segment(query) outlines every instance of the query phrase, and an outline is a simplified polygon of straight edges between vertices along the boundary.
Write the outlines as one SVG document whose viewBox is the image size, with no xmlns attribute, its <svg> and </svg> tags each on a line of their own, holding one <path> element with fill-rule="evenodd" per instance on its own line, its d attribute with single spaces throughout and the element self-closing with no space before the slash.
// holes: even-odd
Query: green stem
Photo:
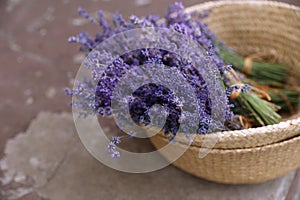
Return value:
<svg viewBox="0 0 300 200">
<path fill-rule="evenodd" d="M 277 64 L 256 62 L 254 61 L 253 60 L 251 69 L 248 74 L 247 74 L 249 78 L 262 85 L 274 86 L 278 86 L 284 84 L 282 83 L 286 83 L 288 70 L 285 66 Z M 237 54 L 231 50 L 226 48 L 221 45 L 219 45 L 220 52 L 220 56 L 224 62 L 232 64 L 234 69 L 239 70 L 237 71 L 243 72 L 244 66 L 244 61 L 245 59 Z"/>
<path fill-rule="evenodd" d="M 280 108 L 280 107 L 276 105 L 259 98 L 255 94 L 249 93 L 242 93 L 237 99 L 238 104 L 240 107 L 236 112 L 244 116 L 250 117 L 255 119 L 258 124 L 262 126 L 275 124 L 280 122 L 281 118 L 281 117 L 277 112 Z"/>
</svg>

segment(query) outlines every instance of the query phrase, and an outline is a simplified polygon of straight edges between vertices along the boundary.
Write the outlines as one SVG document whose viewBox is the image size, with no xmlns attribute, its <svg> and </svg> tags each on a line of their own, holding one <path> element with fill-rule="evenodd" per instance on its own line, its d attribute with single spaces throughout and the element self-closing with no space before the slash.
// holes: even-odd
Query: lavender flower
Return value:
<svg viewBox="0 0 300 200">
<path fill-rule="evenodd" d="M 114 151 L 115 153 L 116 145 L 114 142 L 110 142 L 108 145 L 107 150 L 108 148 L 108 151 L 113 153 Z"/>
<path fill-rule="evenodd" d="M 241 88 L 241 92 L 244 93 L 245 93 L 251 89 L 251 86 L 248 84 L 244 84 Z"/>
<path fill-rule="evenodd" d="M 117 146 L 115 146 L 121 142 L 121 140 L 119 136 L 113 136 L 112 139 L 112 141 L 110 141 L 107 147 L 108 152 L 112 153 L 111 154 L 112 159 L 113 158 L 117 158 L 120 157 L 120 151 L 119 153 L 116 149 Z"/>
<path fill-rule="evenodd" d="M 119 158 L 120 156 L 120 152 L 116 151 L 114 151 L 111 156 L 113 158 Z"/>
<path fill-rule="evenodd" d="M 96 22 L 96 20 L 87 12 L 82 8 L 78 8 L 78 13 L 85 18 L 90 20 L 92 23 Z"/>
<path fill-rule="evenodd" d="M 116 136 L 114 136 L 113 135 L 112 140 L 114 144 L 119 144 L 121 142 L 120 137 Z"/>
</svg>

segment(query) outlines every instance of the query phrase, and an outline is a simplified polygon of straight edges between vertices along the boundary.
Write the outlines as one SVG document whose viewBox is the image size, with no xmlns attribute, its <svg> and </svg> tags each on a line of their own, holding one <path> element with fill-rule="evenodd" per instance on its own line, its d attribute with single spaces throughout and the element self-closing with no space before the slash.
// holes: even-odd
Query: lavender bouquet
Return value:
<svg viewBox="0 0 300 200">
<path fill-rule="evenodd" d="M 281 118 L 277 112 L 281 107 L 270 102 L 271 96 L 280 104 L 284 103 L 275 91 L 271 94 L 258 87 L 250 86 L 252 82 L 247 80 L 229 64 L 234 62 L 237 58 L 229 59 L 224 49 L 217 40 L 215 36 L 202 21 L 204 15 L 197 13 L 188 14 L 181 3 L 175 3 L 170 5 L 164 17 L 150 15 L 140 18 L 132 15 L 127 22 L 119 13 L 113 14 L 113 25 L 109 24 L 105 19 L 103 12 L 99 10 L 97 19 L 81 8 L 78 9 L 79 14 L 94 23 L 99 23 L 102 32 L 96 34 L 94 38 L 84 31 L 67 39 L 71 43 L 79 43 L 81 51 L 89 53 L 89 62 L 85 63 L 93 75 L 93 80 L 83 80 L 77 83 L 72 90 L 68 89 L 67 93 L 76 97 L 76 101 L 72 101 L 72 106 L 77 107 L 82 111 L 82 115 L 95 114 L 103 117 L 112 115 L 111 101 L 122 102 L 123 98 L 114 98 L 113 93 L 114 88 L 129 71 L 135 71 L 136 77 L 140 76 L 137 66 L 153 63 L 166 66 L 177 71 L 179 77 L 186 79 L 191 86 L 196 98 L 196 102 L 200 107 L 196 121 L 192 116 L 192 108 L 183 111 L 182 103 L 188 99 L 180 99 L 175 93 L 164 86 L 150 83 L 136 89 L 127 102 L 129 108 L 130 116 L 134 122 L 140 126 L 148 126 L 152 120 L 149 116 L 150 109 L 154 104 L 159 104 L 165 107 L 166 112 L 161 114 L 166 116 L 165 124 L 163 125 L 164 133 L 170 140 L 174 139 L 184 118 L 188 119 L 197 129 L 197 134 L 206 134 L 217 131 L 242 129 L 254 126 L 274 124 L 279 122 Z M 215 66 L 220 77 L 212 73 L 211 78 L 215 80 L 215 87 L 208 87 L 205 81 L 193 63 L 173 53 L 162 49 L 146 48 L 131 51 L 113 60 L 104 71 L 99 69 L 99 63 L 111 59 L 111 55 L 104 51 L 94 51 L 97 46 L 107 39 L 119 33 L 139 28 L 147 28 L 147 27 L 168 29 L 184 35 L 198 44 L 206 57 L 192 57 L 199 63 L 205 63 L 206 67 Z M 224 121 L 212 120 L 212 101 L 210 95 L 222 92 L 226 93 L 227 97 L 218 99 L 219 113 L 224 113 Z M 115 151 L 115 145 L 120 142 L 120 137 L 114 137 L 108 148 L 114 157 L 118 157 L 119 153 Z M 175 85 L 181 81 L 176 76 L 173 81 Z M 130 85 L 134 82 L 133 78 L 127 80 L 126 84 Z M 288 95 L 295 97 L 295 93 L 287 91 Z M 188 51 L 196 51 L 190 47 L 185 46 Z M 96 87 L 90 82 L 97 81 Z M 129 43 L 134 41 L 126 41 Z"/>
</svg>

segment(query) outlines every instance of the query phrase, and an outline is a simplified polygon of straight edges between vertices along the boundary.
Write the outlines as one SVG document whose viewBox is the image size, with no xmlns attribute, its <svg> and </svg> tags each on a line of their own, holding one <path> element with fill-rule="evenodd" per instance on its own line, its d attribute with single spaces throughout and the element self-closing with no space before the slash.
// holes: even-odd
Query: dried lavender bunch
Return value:
<svg viewBox="0 0 300 200">
<path fill-rule="evenodd" d="M 120 14 L 115 14 L 113 17 L 114 26 L 109 25 L 105 20 L 101 10 L 98 14 L 98 22 L 103 31 L 96 34 L 95 38 L 90 37 L 86 32 L 82 32 L 76 36 L 70 37 L 68 42 L 76 42 L 81 44 L 80 50 L 92 53 L 92 62 L 88 63 L 87 67 L 93 68 L 92 72 L 95 79 L 99 81 L 96 88 L 83 88 L 82 83 L 76 84 L 80 87 L 75 87 L 73 91 L 69 91 L 69 94 L 79 96 L 78 102 L 73 102 L 73 106 L 79 107 L 84 111 L 88 111 L 88 114 L 95 113 L 102 116 L 111 115 L 110 103 L 112 99 L 112 94 L 114 87 L 123 76 L 130 70 L 134 70 L 137 66 L 152 62 L 174 68 L 193 86 L 196 94 L 198 104 L 204 109 L 199 110 L 200 121 L 198 125 L 198 133 L 203 134 L 208 133 L 208 127 L 215 126 L 214 131 L 228 129 L 228 127 L 219 128 L 217 124 L 213 124 L 210 116 L 212 111 L 209 93 L 206 84 L 194 65 L 186 60 L 179 58 L 174 54 L 161 49 L 142 49 L 127 53 L 116 59 L 113 63 L 108 66 L 106 71 L 99 73 L 96 66 L 105 59 L 105 52 L 93 51 L 101 42 L 117 33 L 135 28 L 148 27 L 155 27 L 172 29 L 200 43 L 204 51 L 207 55 L 212 63 L 218 67 L 219 71 L 223 75 L 223 61 L 213 54 L 215 51 L 211 40 L 203 33 L 207 31 L 205 26 L 199 22 L 190 20 L 191 16 L 184 12 L 184 8 L 181 3 L 175 3 L 169 7 L 166 17 L 168 20 L 162 23 L 158 21 L 162 18 L 156 16 L 150 15 L 144 18 L 139 18 L 135 16 L 130 17 L 130 21 L 125 21 Z M 165 124 L 164 129 L 166 135 L 171 135 L 171 140 L 175 137 L 180 121 L 181 110 L 180 106 L 180 102 L 176 102 L 177 97 L 171 92 L 159 85 L 148 85 L 147 87 L 143 87 L 133 93 L 134 99 L 129 102 L 131 117 L 137 124 L 146 125 L 150 123 L 148 113 L 150 107 L 155 104 L 160 104 L 166 106 L 169 114 Z M 226 114 L 226 124 L 232 124 L 233 113 L 230 111 L 229 100 L 227 98 L 218 100 L 225 109 L 221 111 Z M 94 23 L 96 20 L 89 15 L 83 9 L 79 9 L 80 14 Z M 82 88 L 89 92 L 94 90 L 95 94 L 87 94 L 82 92 Z M 222 83 L 224 87 L 219 89 L 225 91 L 226 86 Z M 90 100 L 94 98 L 95 104 Z M 214 89 L 218 90 L 217 85 Z M 219 83 L 224 81 L 220 79 Z M 178 82 L 174 79 L 174 83 Z M 90 85 L 86 82 L 85 85 Z"/>
<path fill-rule="evenodd" d="M 239 115 L 246 120 L 247 125 L 243 127 L 262 126 L 275 124 L 280 121 L 281 117 L 277 112 L 281 109 L 280 106 L 274 104 L 270 102 L 271 98 L 269 94 L 265 90 L 249 85 L 246 81 L 241 79 L 238 73 L 230 66 L 226 66 L 227 71 L 226 75 L 232 86 L 227 89 L 228 96 L 229 95 L 231 100 L 235 105 L 233 109 L 234 113 Z"/>
</svg>

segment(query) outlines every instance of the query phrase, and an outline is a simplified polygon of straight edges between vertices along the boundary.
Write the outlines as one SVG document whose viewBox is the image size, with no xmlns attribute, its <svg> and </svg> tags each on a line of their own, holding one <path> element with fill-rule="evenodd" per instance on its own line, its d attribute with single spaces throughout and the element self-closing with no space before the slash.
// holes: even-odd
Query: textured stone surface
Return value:
<svg viewBox="0 0 300 200">
<path fill-rule="evenodd" d="M 179 170 L 172 166 L 170 166 L 162 170 L 145 174 L 131 174 L 119 172 L 109 168 L 103 165 L 90 156 L 80 142 L 75 132 L 71 114 L 63 113 L 64 114 L 40 113 L 37 119 L 33 120 L 26 132 L 20 134 L 14 138 L 8 141 L 5 150 L 6 155 L 1 161 L 1 167 L 4 171 L 4 176 L 1 180 L 7 185 L 15 183 L 22 184 L 17 187 L 3 192 L 4 199 L 14 199 L 27 193 L 34 192 L 41 197 L 52 200 L 61 200 L 70 199 L 74 200 L 91 199 L 168 199 L 201 199 L 205 200 L 215 199 L 248 200 L 255 199 L 273 200 L 284 199 L 292 182 L 295 172 L 292 172 L 281 178 L 261 184 L 253 185 L 223 185 L 210 182 L 194 177 Z M 141 148 L 145 151 L 151 150 L 151 145 L 138 142 L 134 148 Z"/>
</svg>

